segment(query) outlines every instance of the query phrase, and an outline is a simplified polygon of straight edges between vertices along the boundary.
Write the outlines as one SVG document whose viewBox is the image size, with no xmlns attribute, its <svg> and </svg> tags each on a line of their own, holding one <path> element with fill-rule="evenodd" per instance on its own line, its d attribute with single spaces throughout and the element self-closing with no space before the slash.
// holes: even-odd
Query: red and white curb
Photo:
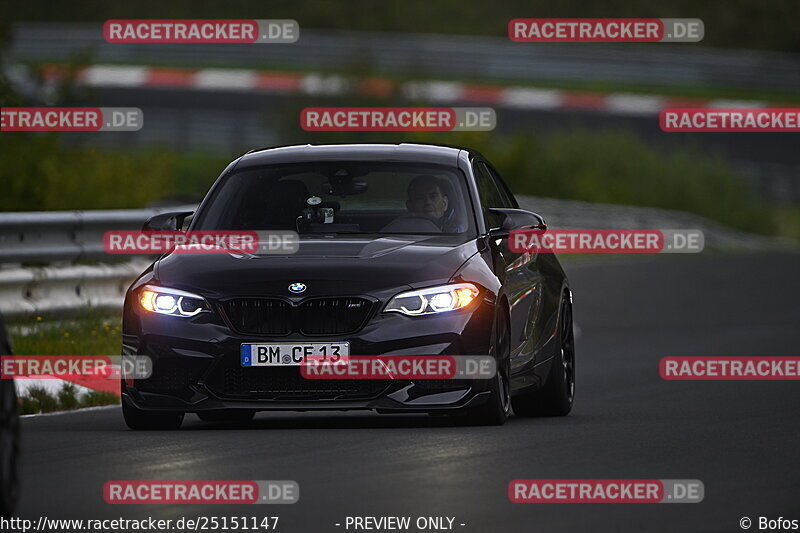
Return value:
<svg viewBox="0 0 800 533">
<path fill-rule="evenodd" d="M 107 405 L 88 407 L 59 411 L 53 411 L 49 412 L 20 415 L 21 419 L 32 418 L 59 416 L 84 413 L 94 411 L 115 409 L 119 409 L 119 404 L 111 404 Z"/>
<path fill-rule="evenodd" d="M 70 382 L 65 380 L 50 378 L 14 378 L 18 398 L 28 395 L 28 391 L 32 388 L 42 388 L 52 397 L 57 398 L 64 384 Z M 21 418 L 25 418 L 54 416 L 72 413 L 77 413 L 95 410 L 114 408 L 118 407 L 117 403 L 111 405 L 84 407 L 75 409 L 63 410 L 41 413 L 36 413 L 20 415 Z M 72 382 L 76 387 L 76 395 L 80 397 L 94 390 L 98 390 L 108 392 L 112 392 L 119 395 L 119 387 L 117 386 L 111 389 L 104 383 L 98 387 L 96 383 L 91 383 L 92 387 L 87 387 L 82 385 L 77 382 Z"/>
<path fill-rule="evenodd" d="M 32 388 L 42 388 L 48 392 L 51 396 L 56 396 L 63 386 L 67 381 L 59 379 L 44 378 L 40 379 L 32 378 L 15 378 L 14 382 L 16 386 L 18 397 L 27 394 L 28 390 Z M 76 385 L 76 386 L 79 395 L 87 392 L 92 389 Z"/>
<path fill-rule="evenodd" d="M 81 395 L 91 391 L 108 392 L 119 395 L 119 382 L 114 380 L 100 379 L 89 379 L 69 381 L 56 378 L 33 378 L 14 378 L 18 396 L 23 396 L 33 387 L 45 389 L 50 395 L 56 397 L 64 384 L 71 383 L 76 386 L 77 394 Z"/>
<path fill-rule="evenodd" d="M 76 82 L 84 86 L 99 88 L 151 88 L 243 93 L 303 94 L 313 96 L 339 96 L 356 93 L 363 96 L 386 97 L 398 94 L 413 100 L 425 100 L 432 103 L 478 104 L 529 110 L 581 110 L 623 115 L 656 115 L 663 109 L 672 107 L 749 108 L 780 107 L 785 104 L 767 103 L 762 101 L 686 98 L 626 93 L 609 93 L 486 84 L 475 84 L 447 81 L 420 81 L 398 82 L 383 78 L 359 78 L 337 75 L 239 69 L 200 69 L 141 66 L 93 65 L 77 71 Z M 60 65 L 49 65 L 44 69 L 45 79 L 54 83 L 60 78 L 64 70 Z"/>
</svg>

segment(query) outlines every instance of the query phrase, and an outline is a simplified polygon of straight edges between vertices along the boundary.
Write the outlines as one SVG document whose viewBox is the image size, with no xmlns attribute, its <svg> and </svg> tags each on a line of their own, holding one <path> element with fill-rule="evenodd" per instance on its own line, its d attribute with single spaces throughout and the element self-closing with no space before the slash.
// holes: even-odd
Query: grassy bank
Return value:
<svg viewBox="0 0 800 533">
<path fill-rule="evenodd" d="M 517 193 L 603 203 L 673 209 L 695 213 L 737 229 L 765 234 L 775 234 L 779 229 L 776 211 L 758 198 L 757 192 L 736 176 L 728 163 L 719 157 L 708 156 L 694 149 L 668 153 L 649 147 L 630 132 L 610 131 L 601 135 L 579 131 L 558 134 L 542 139 L 531 136 L 520 136 L 507 143 L 489 143 L 489 151 L 512 189 Z"/>
<path fill-rule="evenodd" d="M 119 397 L 110 393 L 97 391 L 79 392 L 78 387 L 70 383 L 64 383 L 58 391 L 54 394 L 45 388 L 37 386 L 31 387 L 19 398 L 19 414 L 37 414 L 71 410 L 108 405 L 114 405 L 119 403 Z"/>
<path fill-rule="evenodd" d="M 15 355 L 119 355 L 121 351 L 121 318 L 116 314 L 112 314 L 107 311 L 87 310 L 79 313 L 71 313 L 68 318 L 61 316 L 37 316 L 33 320 L 9 317 L 8 323 L 13 341 Z"/>
<path fill-rule="evenodd" d="M 9 320 L 9 326 L 16 355 L 117 355 L 121 353 L 120 319 L 117 315 L 99 311 L 85 311 L 71 315 L 68 321 L 61 316 L 53 317 L 36 317 L 33 321 Z M 75 385 L 65 382 L 55 394 L 41 385 L 30 387 L 19 399 L 19 414 L 35 414 L 106 405 L 113 405 L 119 403 L 119 397 L 114 394 L 98 391 L 88 391 L 81 393 Z"/>
<path fill-rule="evenodd" d="M 228 158 L 199 154 L 182 155 L 170 150 L 152 149 L 139 151 L 103 149 L 85 146 L 64 146 L 56 134 L 41 135 L 17 133 L 4 133 L 0 149 L 0 181 L 5 189 L 0 197 L 0 211 L 32 211 L 47 210 L 136 208 L 161 199 L 194 199 L 201 197 L 227 163 Z"/>
<path fill-rule="evenodd" d="M 300 133 L 286 134 L 286 142 L 419 141 L 464 145 L 480 150 L 495 164 L 516 194 L 521 194 L 596 202 L 681 210 L 697 214 L 738 229 L 760 233 L 799 237 L 797 207 L 776 209 L 765 204 L 722 158 L 689 147 L 670 153 L 654 148 L 628 131 L 569 131 L 544 137 L 526 133 L 508 137 L 492 133 L 411 133 L 399 138 L 397 134 Z M 0 211 L 25 211 L 71 209 L 135 208 L 161 201 L 190 202 L 199 200 L 230 159 L 236 155 L 186 154 L 164 149 L 135 151 L 107 150 L 82 146 L 63 147 L 55 136 L 5 134 L 0 149 L 0 156 L 6 163 L 0 167 L 0 182 L 5 184 L 6 194 L 0 196 Z"/>
</svg>

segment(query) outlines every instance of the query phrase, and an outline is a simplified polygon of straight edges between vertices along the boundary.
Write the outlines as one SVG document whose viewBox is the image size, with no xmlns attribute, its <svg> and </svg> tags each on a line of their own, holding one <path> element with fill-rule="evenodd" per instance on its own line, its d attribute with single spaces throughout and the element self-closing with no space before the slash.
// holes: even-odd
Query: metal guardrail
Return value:
<svg viewBox="0 0 800 533">
<path fill-rule="evenodd" d="M 194 204 L 146 209 L 0 213 L 0 267 L 0 313 L 11 315 L 31 315 L 49 312 L 58 312 L 90 307 L 105 308 L 119 308 L 129 285 L 151 262 L 143 257 L 134 257 L 132 261 L 114 264 L 76 265 L 70 263 L 82 261 L 101 261 L 110 257 L 103 249 L 103 234 L 110 230 L 139 230 L 146 219 L 160 212 L 195 210 Z M 30 263 L 49 266 L 21 266 Z"/>
<path fill-rule="evenodd" d="M 504 37 L 310 30 L 301 28 L 300 40 L 291 44 L 271 44 L 266 47 L 243 44 L 214 45 L 154 44 L 109 44 L 102 39 L 102 23 L 57 23 L 26 22 L 13 24 L 12 60 L 61 62 L 89 53 L 94 62 L 149 64 L 171 63 L 189 66 L 276 67 L 311 70 L 354 69 L 444 77 L 480 78 L 539 81 L 605 81 L 672 86 L 719 86 L 795 90 L 800 86 L 800 55 L 789 53 L 717 49 L 703 46 L 675 44 L 553 43 L 515 43 Z"/>
<path fill-rule="evenodd" d="M 109 257 L 103 248 L 103 234 L 111 230 L 133 230 L 140 229 L 144 221 L 156 214 L 166 211 L 192 211 L 197 207 L 193 205 L 187 206 L 179 206 L 147 209 L 38 212 L 0 213 L 0 263 L 44 263 L 101 260 Z"/>
<path fill-rule="evenodd" d="M 130 262 L 110 264 L 21 267 L 8 265 L 9 261 L 32 260 L 55 263 L 76 260 L 109 258 L 102 250 L 102 234 L 111 229 L 138 229 L 149 215 L 169 210 L 192 210 L 195 206 L 176 206 L 157 209 L 27 213 L 0 213 L 0 267 L 0 300 L 0 313 L 12 315 L 30 315 L 47 312 L 74 310 L 87 307 L 120 308 L 127 286 L 151 263 L 149 259 L 134 256 Z M 799 251 L 798 242 L 751 235 L 732 230 L 696 215 L 670 210 L 601 204 L 517 195 L 521 207 L 542 214 L 552 228 L 615 229 L 700 229 L 705 233 L 705 247 L 745 250 L 773 249 Z"/>
<path fill-rule="evenodd" d="M 88 308 L 117 308 L 121 307 L 125 292 L 133 280 L 149 265 L 149 261 L 138 259 L 133 261 L 114 265 L 77 265 L 62 267 L 51 266 L 45 267 L 0 269 L 0 311 L 5 315 L 33 315 L 48 312 L 57 312 Z"/>
</svg>

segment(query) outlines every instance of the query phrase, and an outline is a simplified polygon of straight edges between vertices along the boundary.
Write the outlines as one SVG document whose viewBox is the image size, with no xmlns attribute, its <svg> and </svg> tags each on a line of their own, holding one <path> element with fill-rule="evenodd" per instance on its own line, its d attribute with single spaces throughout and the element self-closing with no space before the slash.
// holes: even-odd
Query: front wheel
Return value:
<svg viewBox="0 0 800 533">
<path fill-rule="evenodd" d="M 540 390 L 516 397 L 512 400 L 515 415 L 523 417 L 544 416 L 565 416 L 571 411 L 574 399 L 575 381 L 575 349 L 573 325 L 572 306 L 569 297 L 562 299 L 557 341 L 558 348 L 545 384 Z"/>
<path fill-rule="evenodd" d="M 507 321 L 504 313 L 500 312 L 496 318 L 493 327 L 491 350 L 495 358 L 497 369 L 495 376 L 491 379 L 490 388 L 490 396 L 484 404 L 470 409 L 467 413 L 467 421 L 473 425 L 503 425 L 510 414 L 511 408 L 511 401 L 509 343 L 509 330 Z"/>
<path fill-rule="evenodd" d="M 128 427 L 134 430 L 172 430 L 180 428 L 184 417 L 184 412 L 174 412 L 144 411 L 130 405 L 123 399 L 122 404 L 123 417 Z"/>
</svg>

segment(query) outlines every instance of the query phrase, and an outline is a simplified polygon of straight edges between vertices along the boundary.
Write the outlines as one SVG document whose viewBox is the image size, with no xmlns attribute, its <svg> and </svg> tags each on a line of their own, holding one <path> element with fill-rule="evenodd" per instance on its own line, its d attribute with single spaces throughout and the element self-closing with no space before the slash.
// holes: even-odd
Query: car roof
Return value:
<svg viewBox="0 0 800 533">
<path fill-rule="evenodd" d="M 457 167 L 460 152 L 465 151 L 480 156 L 476 151 L 464 147 L 435 144 L 413 143 L 349 143 L 347 144 L 293 145 L 254 150 L 247 153 L 240 158 L 237 168 L 274 164 L 297 163 L 317 161 L 393 161 L 440 164 Z"/>
</svg>

